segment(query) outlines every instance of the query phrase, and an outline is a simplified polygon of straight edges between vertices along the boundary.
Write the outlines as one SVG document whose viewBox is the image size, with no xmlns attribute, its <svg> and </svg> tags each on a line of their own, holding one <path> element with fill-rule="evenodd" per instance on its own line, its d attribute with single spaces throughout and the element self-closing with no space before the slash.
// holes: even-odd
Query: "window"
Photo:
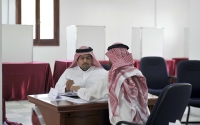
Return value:
<svg viewBox="0 0 200 125">
<path fill-rule="evenodd" d="M 59 44 L 59 0 L 16 0 L 16 24 L 33 25 L 33 38 L 34 46 L 58 46 Z"/>
</svg>

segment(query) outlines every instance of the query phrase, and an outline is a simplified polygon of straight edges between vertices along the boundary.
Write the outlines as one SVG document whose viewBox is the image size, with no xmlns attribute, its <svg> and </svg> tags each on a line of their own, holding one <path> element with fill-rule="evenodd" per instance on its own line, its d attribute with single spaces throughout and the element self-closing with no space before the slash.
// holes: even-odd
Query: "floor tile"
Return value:
<svg viewBox="0 0 200 125">
<path fill-rule="evenodd" d="M 32 113 L 33 112 L 23 112 L 25 113 L 21 113 L 19 114 L 25 117 L 31 117 Z"/>
<path fill-rule="evenodd" d="M 9 101 L 11 102 L 7 101 L 5 102 L 6 106 L 7 106 L 20 105 L 17 101 Z"/>
<path fill-rule="evenodd" d="M 35 105 L 33 104 L 21 104 L 22 106 L 30 108 L 35 107 Z"/>
<path fill-rule="evenodd" d="M 6 114 L 6 116 L 8 119 L 12 118 L 16 118 L 25 117 L 23 115 L 15 113 L 11 113 L 13 114 Z"/>
<path fill-rule="evenodd" d="M 31 122 L 31 120 L 23 117 L 19 117 L 21 118 L 8 118 L 9 121 L 21 123 L 26 122 Z M 27 124 L 22 124 L 25 125 Z"/>
<path fill-rule="evenodd" d="M 22 105 L 10 105 L 5 107 L 7 108 L 5 109 L 20 109 L 26 107 Z"/>
<path fill-rule="evenodd" d="M 192 115 L 189 116 L 189 121 L 194 121 L 195 122 L 196 121 L 200 121 L 200 116 Z M 182 118 L 182 121 L 186 121 L 187 114 L 184 114 Z M 200 125 L 200 124 L 199 123 L 199 125 Z"/>
<path fill-rule="evenodd" d="M 8 114 L 13 113 L 15 113 L 8 108 L 6 108 L 6 114 L 10 113 Z"/>
<path fill-rule="evenodd" d="M 21 113 L 28 112 L 32 112 L 31 108 L 22 108 L 18 109 L 9 109 L 12 111 L 16 113 Z"/>
</svg>

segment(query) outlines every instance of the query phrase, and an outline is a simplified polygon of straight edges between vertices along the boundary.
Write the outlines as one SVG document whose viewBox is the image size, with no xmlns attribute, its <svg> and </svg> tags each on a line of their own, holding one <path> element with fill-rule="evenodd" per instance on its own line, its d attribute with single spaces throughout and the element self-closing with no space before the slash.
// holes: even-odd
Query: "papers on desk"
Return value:
<svg viewBox="0 0 200 125">
<path fill-rule="evenodd" d="M 64 100 L 68 100 L 72 98 L 67 97 L 63 97 L 54 99 L 47 96 L 44 97 L 40 97 L 41 100 L 46 101 L 55 101 Z"/>
<path fill-rule="evenodd" d="M 51 88 L 49 94 L 48 92 L 48 97 L 54 99 L 56 99 L 59 98 L 57 99 L 61 98 L 59 94 L 57 89 L 53 88 Z"/>
<path fill-rule="evenodd" d="M 67 97 L 74 97 L 79 98 L 77 94 L 78 93 L 71 92 L 61 93 L 63 94 L 58 93 L 58 90 L 54 88 L 51 88 L 49 93 L 48 94 L 48 98 L 50 98 L 54 100 L 63 100 L 72 99 Z M 62 94 L 62 98 L 61 96 Z"/>
<path fill-rule="evenodd" d="M 158 96 L 150 94 L 149 92 L 148 95 L 148 99 L 151 98 L 158 98 Z"/>
<path fill-rule="evenodd" d="M 108 97 L 106 95 L 105 97 L 99 100 L 87 101 L 86 101 L 82 99 L 74 99 L 76 98 L 66 97 L 68 98 L 67 101 L 73 102 L 78 104 L 87 103 L 103 103 L 108 101 Z M 61 98 L 65 97 L 66 96 L 61 96 Z"/>
<path fill-rule="evenodd" d="M 63 96 L 72 97 L 77 97 L 78 96 L 77 93 L 73 92 L 67 92 L 66 93 L 62 93 L 59 95 Z"/>
<path fill-rule="evenodd" d="M 72 102 L 79 104 L 88 103 L 90 103 L 90 102 L 80 99 L 76 99 L 68 97 L 69 98 L 71 99 L 66 100 Z M 62 95 L 62 97 L 63 97 L 63 96 Z"/>
<path fill-rule="evenodd" d="M 104 98 L 100 100 L 88 101 L 86 101 L 82 99 L 78 99 L 70 97 L 62 96 L 60 97 L 62 98 L 58 98 L 54 99 L 47 96 L 39 99 L 42 99 L 40 100 L 49 101 L 55 101 L 64 100 L 76 103 L 76 104 L 91 103 L 100 103 L 107 102 L 107 99 L 104 99 Z"/>
<path fill-rule="evenodd" d="M 49 91 L 48 97 L 44 98 L 43 100 L 49 101 L 64 100 L 65 100 L 79 104 L 84 103 L 99 103 L 106 102 L 108 101 L 108 97 L 106 96 L 103 98 L 99 100 L 87 101 L 84 100 L 79 98 L 77 94 L 78 93 L 72 92 L 68 92 L 64 93 L 60 94 L 62 93 L 59 94 L 57 89 L 53 88 L 51 88 L 50 93 Z"/>
</svg>

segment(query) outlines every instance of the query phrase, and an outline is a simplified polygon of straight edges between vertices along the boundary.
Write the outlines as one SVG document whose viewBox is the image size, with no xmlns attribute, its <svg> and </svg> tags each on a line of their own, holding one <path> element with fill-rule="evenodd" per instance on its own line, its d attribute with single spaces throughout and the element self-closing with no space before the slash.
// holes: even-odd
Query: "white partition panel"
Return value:
<svg viewBox="0 0 200 125">
<path fill-rule="evenodd" d="M 189 28 L 184 28 L 184 57 L 189 57 Z"/>
<path fill-rule="evenodd" d="M 2 25 L 0 25 L 0 100 L 2 100 Z M 0 24 L 2 24 L 2 9 L 0 9 Z M 2 114 L 3 116 L 2 111 L 1 109 L 0 116 L 0 120 L 2 124 L 4 122 L 2 118 Z M 2 101 L 0 101 L 0 107 L 2 110 Z M 2 0 L 0 0 L 0 7 L 2 7 Z"/>
<path fill-rule="evenodd" d="M 33 58 L 33 26 L 29 25 L 2 25 L 2 62 L 32 62 Z"/>
<path fill-rule="evenodd" d="M 139 28 L 137 27 L 133 27 L 132 30 L 132 50 L 133 58 L 135 59 L 139 59 L 146 56 L 159 56 L 163 57 L 164 53 L 164 43 L 163 32 L 163 28 L 158 28 L 148 27 L 150 28 L 144 27 Z"/>
<path fill-rule="evenodd" d="M 67 29 L 66 33 L 67 32 L 66 38 L 67 40 L 67 50 L 66 48 L 67 52 L 66 51 L 67 54 L 67 60 L 73 60 L 74 58 L 74 56 L 76 48 L 77 34 L 77 29 L 75 25 L 71 25 L 73 26 L 68 26 Z"/>
<path fill-rule="evenodd" d="M 164 53 L 164 43 L 163 32 L 163 28 L 143 28 L 142 31 L 142 57 L 149 56 L 158 56 L 163 57 Z"/>
<path fill-rule="evenodd" d="M 67 27 L 67 60 L 73 60 L 75 52 L 75 50 L 81 46 L 89 46 L 93 48 L 93 51 L 98 60 L 104 60 L 105 58 L 105 26 L 86 26 L 76 25 L 78 26 L 72 25 Z"/>
<path fill-rule="evenodd" d="M 134 59 L 140 60 L 142 52 L 141 54 L 141 41 L 142 43 L 141 38 L 141 28 L 137 27 L 139 28 L 135 27 L 133 28 L 132 29 L 132 54 Z"/>
</svg>

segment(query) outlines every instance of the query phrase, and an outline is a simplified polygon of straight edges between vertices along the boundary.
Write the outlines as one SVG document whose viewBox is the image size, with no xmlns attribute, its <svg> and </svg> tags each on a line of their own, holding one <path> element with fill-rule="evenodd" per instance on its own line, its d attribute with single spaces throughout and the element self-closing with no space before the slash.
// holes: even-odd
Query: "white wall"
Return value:
<svg viewBox="0 0 200 125">
<path fill-rule="evenodd" d="M 2 0 L 2 8 L 1 6 L 2 10 L 2 14 L 1 12 L 3 18 L 2 19 L 2 24 L 7 24 L 8 14 L 8 0 Z"/>
<path fill-rule="evenodd" d="M 200 1 L 198 0 L 190 0 L 189 3 L 189 9 L 190 7 L 189 14 L 189 59 L 192 60 L 200 60 L 200 56 L 199 55 L 200 51 L 199 46 L 200 48 L 200 29 L 199 25 L 200 19 L 200 15 L 199 10 L 200 12 L 199 4 L 200 6 Z M 191 113 L 196 115 L 200 115 L 200 109 L 198 108 L 191 108 Z"/>
<path fill-rule="evenodd" d="M 2 100 L 2 24 L 1 26 L 2 22 L 2 9 L 0 9 L 0 95 L 0 100 Z M 0 101 L 0 110 L 1 108 L 0 113 L 0 124 L 4 123 L 2 121 L 2 101 Z M 0 8 L 2 7 L 2 1 L 0 0 Z"/>
<path fill-rule="evenodd" d="M 34 60 L 39 60 L 51 62 L 53 66 L 54 61 L 58 59 L 66 59 L 66 27 L 70 25 L 93 25 L 97 26 L 98 25 L 106 27 L 106 46 L 108 46 L 114 42 L 119 42 L 117 41 L 123 42 L 131 46 L 131 26 L 143 26 L 148 27 L 153 26 L 154 22 L 154 11 L 153 13 L 154 5 L 154 0 L 143 1 L 127 0 L 120 1 L 106 0 L 95 0 L 97 1 L 91 0 L 60 0 L 60 47 L 34 47 Z M 50 53 L 55 51 L 55 54 Z M 44 56 L 47 57 L 49 58 L 44 58 Z"/>
<path fill-rule="evenodd" d="M 125 0 L 121 1 L 105 0 L 60 0 L 60 47 L 34 47 L 34 60 L 45 61 L 51 62 L 53 66 L 54 61 L 58 59 L 66 59 L 65 47 L 66 45 L 66 27 L 70 25 L 95 25 L 106 26 L 106 48 L 110 45 L 115 42 L 123 42 L 131 47 L 131 27 L 155 27 L 155 0 Z M 169 59 L 173 57 L 184 57 L 184 42 L 183 38 L 184 28 L 188 26 L 188 0 L 157 0 L 157 18 L 156 16 L 157 27 L 164 27 L 164 35 L 165 41 L 164 57 Z M 56 53 L 52 55 L 51 51 Z M 44 56 L 49 58 L 45 59 L 44 60 Z M 179 51 L 177 51 L 177 47 L 179 47 Z M 130 48 L 130 52 L 133 48 Z M 45 54 L 39 54 L 43 52 Z"/>
<path fill-rule="evenodd" d="M 132 0 L 60 0 L 60 46 L 42 47 L 38 46 L 34 47 L 33 52 L 33 61 L 39 61 L 50 62 L 52 70 L 54 65 L 55 60 L 62 60 L 66 59 L 66 27 L 70 25 L 98 25 L 106 27 L 106 48 L 110 45 L 115 42 L 122 42 L 130 46 L 130 51 L 135 48 L 131 48 L 131 27 L 154 27 L 156 22 L 156 27 L 164 27 L 164 37 L 165 41 L 164 48 L 164 58 L 170 59 L 173 57 L 184 57 L 184 38 L 183 36 L 185 27 L 188 27 L 188 0 Z M 156 1 L 156 6 L 154 5 Z M 148 49 L 153 49 L 152 47 Z"/>
<path fill-rule="evenodd" d="M 164 37 L 165 41 L 164 50 L 164 57 L 168 59 L 170 59 L 173 57 L 184 57 L 184 28 L 188 27 L 188 17 L 189 5 L 189 0 L 157 0 L 157 27 L 164 27 Z"/>
<path fill-rule="evenodd" d="M 3 16 L 2 20 L 2 24 L 15 24 L 16 19 L 14 18 L 16 17 L 15 14 L 16 16 L 15 11 L 16 13 L 15 8 L 16 8 L 15 5 L 16 7 L 15 2 L 17 0 L 2 0 L 2 18 Z"/>
<path fill-rule="evenodd" d="M 199 9 L 200 1 L 198 0 L 190 0 L 189 6 L 190 8 L 189 15 L 190 13 L 189 20 L 190 18 L 189 25 L 189 59 L 196 59 L 200 60 L 200 54 L 199 56 L 200 51 L 199 46 L 200 48 L 200 28 L 199 24 L 200 20 L 200 13 L 199 15 L 200 7 Z"/>
</svg>

